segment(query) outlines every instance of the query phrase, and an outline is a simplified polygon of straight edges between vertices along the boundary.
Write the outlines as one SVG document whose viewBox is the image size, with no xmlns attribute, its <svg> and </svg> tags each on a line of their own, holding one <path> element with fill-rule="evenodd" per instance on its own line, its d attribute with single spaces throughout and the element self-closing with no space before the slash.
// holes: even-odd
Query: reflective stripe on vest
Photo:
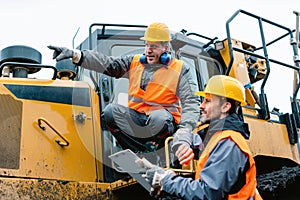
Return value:
<svg viewBox="0 0 300 200">
<path fill-rule="evenodd" d="M 231 138 L 238 146 L 248 157 L 250 165 L 250 166 L 246 173 L 246 182 L 245 184 L 237 193 L 228 195 L 228 199 L 249 199 L 253 198 L 255 199 L 259 199 L 259 193 L 257 196 L 256 191 L 256 184 L 257 186 L 256 177 L 256 169 L 254 160 L 247 144 L 245 140 L 241 134 L 237 132 L 231 130 L 227 130 L 225 131 L 221 131 L 214 133 L 214 134 L 209 141 L 201 155 L 198 162 L 196 170 L 195 179 L 199 179 L 201 180 L 200 174 L 206 163 L 211 153 L 218 143 L 220 141 L 223 139 L 227 138 Z"/>
<path fill-rule="evenodd" d="M 140 62 L 140 55 L 135 55 L 131 63 L 130 68 L 129 78 L 128 101 L 128 106 L 133 109 L 143 113 L 150 114 L 153 110 L 162 109 L 166 109 L 172 114 L 174 118 L 176 123 L 179 123 L 181 115 L 181 108 L 179 99 L 176 95 L 176 92 L 180 74 L 182 69 L 183 61 L 179 60 L 173 58 L 170 64 L 166 67 L 162 67 L 158 69 L 153 75 L 153 80 L 149 81 L 148 85 L 145 91 L 140 88 L 141 79 L 144 70 L 144 66 Z"/>
</svg>

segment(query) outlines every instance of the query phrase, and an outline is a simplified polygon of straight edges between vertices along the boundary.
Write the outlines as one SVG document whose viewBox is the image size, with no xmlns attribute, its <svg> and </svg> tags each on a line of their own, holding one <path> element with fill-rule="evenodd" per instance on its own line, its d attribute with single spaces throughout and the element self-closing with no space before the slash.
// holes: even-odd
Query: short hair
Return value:
<svg viewBox="0 0 300 200">
<path fill-rule="evenodd" d="M 236 113 L 236 114 L 238 113 L 238 109 L 239 109 L 241 103 L 237 101 L 230 98 L 222 97 L 220 97 L 220 104 L 222 104 L 226 102 L 229 102 L 231 105 L 231 107 L 229 111 L 227 112 L 230 114 Z"/>
</svg>

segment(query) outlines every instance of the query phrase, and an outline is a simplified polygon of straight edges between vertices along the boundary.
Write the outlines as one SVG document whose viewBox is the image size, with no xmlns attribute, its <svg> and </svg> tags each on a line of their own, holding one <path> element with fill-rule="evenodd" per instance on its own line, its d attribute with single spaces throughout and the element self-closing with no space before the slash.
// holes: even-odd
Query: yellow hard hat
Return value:
<svg viewBox="0 0 300 200">
<path fill-rule="evenodd" d="M 195 94 L 201 96 L 205 97 L 207 93 L 208 94 L 211 94 L 220 96 L 232 99 L 241 103 L 242 106 L 248 105 L 245 101 L 245 90 L 241 82 L 236 79 L 235 78 L 223 75 L 216 75 L 212 77 L 211 77 L 208 82 L 204 90 L 205 91 L 201 91 L 195 92 Z"/>
<path fill-rule="evenodd" d="M 167 41 L 171 41 L 170 33 L 169 30 L 168 26 L 167 26 L 163 23 L 153 23 L 151 24 L 150 24 L 145 32 L 144 37 L 140 38 L 142 40 L 153 42 L 160 42 Z"/>
</svg>

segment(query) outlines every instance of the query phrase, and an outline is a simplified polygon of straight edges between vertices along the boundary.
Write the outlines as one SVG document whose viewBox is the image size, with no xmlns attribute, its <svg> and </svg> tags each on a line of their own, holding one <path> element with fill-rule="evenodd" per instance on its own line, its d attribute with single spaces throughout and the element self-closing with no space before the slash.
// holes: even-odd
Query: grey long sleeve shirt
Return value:
<svg viewBox="0 0 300 200">
<path fill-rule="evenodd" d="M 191 74 L 190 67 L 184 63 L 179 79 L 179 82 L 177 88 L 176 95 L 180 98 L 180 102 L 182 107 L 181 120 L 179 124 L 179 128 L 187 128 L 192 131 L 196 126 L 199 119 L 200 113 L 199 108 L 200 102 L 198 97 L 193 93 L 198 90 L 196 80 L 193 79 Z M 83 58 L 80 66 L 84 68 L 92 70 L 117 78 L 125 77 L 128 78 L 128 74 L 133 56 L 129 56 L 115 57 L 105 55 L 100 52 L 88 50 L 83 50 L 82 53 Z M 150 65 L 145 65 L 144 71 L 142 77 L 142 81 L 141 85 L 146 85 L 153 75 L 157 68 L 157 67 Z M 161 67 L 161 65 L 158 66 Z"/>
</svg>

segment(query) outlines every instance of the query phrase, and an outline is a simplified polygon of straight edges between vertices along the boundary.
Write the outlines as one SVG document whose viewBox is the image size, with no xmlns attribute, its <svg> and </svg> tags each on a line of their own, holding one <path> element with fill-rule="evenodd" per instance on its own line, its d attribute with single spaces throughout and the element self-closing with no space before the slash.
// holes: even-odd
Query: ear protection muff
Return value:
<svg viewBox="0 0 300 200">
<path fill-rule="evenodd" d="M 160 59 L 160 63 L 166 65 L 170 63 L 172 58 L 171 59 L 171 55 L 169 53 L 165 52 L 161 54 Z M 140 58 L 140 62 L 143 64 L 147 64 L 147 59 L 145 55 L 143 54 Z"/>
<path fill-rule="evenodd" d="M 147 64 L 147 59 L 144 53 L 140 58 L 140 62 L 143 64 Z"/>
<path fill-rule="evenodd" d="M 171 61 L 171 55 L 169 53 L 165 52 L 162 54 L 161 54 L 160 58 L 160 62 L 165 65 L 169 64 Z"/>
</svg>

